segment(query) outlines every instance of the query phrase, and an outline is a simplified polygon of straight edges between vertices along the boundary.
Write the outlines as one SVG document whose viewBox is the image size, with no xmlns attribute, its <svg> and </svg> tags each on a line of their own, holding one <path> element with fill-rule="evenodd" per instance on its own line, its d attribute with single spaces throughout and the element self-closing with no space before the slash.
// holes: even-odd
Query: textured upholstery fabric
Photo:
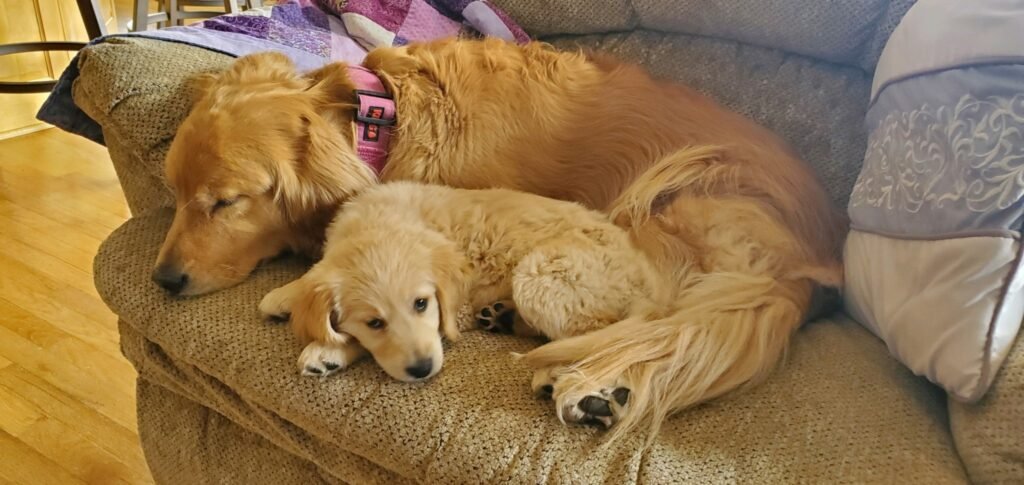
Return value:
<svg viewBox="0 0 1024 485">
<path fill-rule="evenodd" d="M 915 0 L 854 0 L 844 1 L 784 0 L 601 0 L 584 2 L 575 0 L 493 0 L 510 15 L 531 35 L 544 36 L 555 34 L 588 34 L 645 29 L 666 32 L 689 34 L 732 40 L 801 54 L 831 62 L 858 66 L 868 71 L 872 70 L 889 34 Z"/>
<path fill-rule="evenodd" d="M 590 34 L 631 30 L 639 26 L 630 0 L 591 0 L 583 1 L 561 0 L 491 0 L 494 4 L 501 8 L 523 28 L 527 33 L 536 38 L 556 34 Z"/>
<path fill-rule="evenodd" d="M 287 329 L 260 322 L 255 304 L 266 291 L 299 275 L 304 268 L 291 260 L 268 265 L 243 284 L 201 298 L 169 299 L 146 276 L 171 217 L 168 210 L 130 220 L 104 243 L 97 258 L 96 276 L 99 292 L 124 321 L 125 353 L 138 366 L 141 378 L 174 390 L 217 411 L 298 457 L 314 463 L 342 481 L 394 483 L 401 478 L 433 483 L 487 482 L 648 483 L 729 481 L 750 482 L 876 482 L 897 479 L 918 483 L 961 483 L 966 479 L 945 424 L 946 408 L 935 388 L 913 376 L 886 353 L 883 345 L 854 322 L 842 318 L 808 325 L 796 338 L 785 365 L 768 382 L 740 395 L 686 412 L 668 422 L 650 450 L 639 454 L 640 435 L 599 450 L 601 432 L 587 427 L 566 427 L 557 420 L 549 403 L 530 396 L 528 370 L 509 356 L 509 352 L 530 349 L 536 341 L 472 331 L 448 349 L 444 371 L 428 383 L 414 386 L 389 379 L 371 362 L 362 362 L 327 380 L 300 377 L 294 364 L 300 348 Z"/>
<path fill-rule="evenodd" d="M 138 410 L 141 439 L 154 480 L 160 483 L 202 484 L 233 483 L 270 484 L 299 483 L 312 485 L 322 483 L 343 483 L 332 477 L 324 475 L 318 467 L 281 450 L 278 446 L 239 426 L 210 409 L 145 380 L 139 380 L 137 387 Z M 203 449 L 205 453 L 194 453 L 198 449 Z"/>
<path fill-rule="evenodd" d="M 957 448 L 972 481 L 976 483 L 1011 484 L 1024 483 L 1024 339 L 1018 337 L 992 387 L 983 400 L 976 404 L 963 403 L 954 399 L 949 400 L 950 423 Z"/>
<path fill-rule="evenodd" d="M 872 27 L 879 12 L 883 12 L 889 0 L 863 0 L 835 2 L 778 0 L 761 0 L 754 2 L 738 0 L 638 0 L 633 2 L 642 27 L 662 31 L 677 32 L 737 40 L 750 44 L 766 46 L 840 63 L 854 63 L 873 33 Z"/>
<path fill-rule="evenodd" d="M 908 10 L 916 3 L 916 0 L 891 0 L 884 12 L 879 18 L 874 30 L 874 34 L 863 51 L 858 64 L 861 68 L 869 72 L 874 70 L 883 49 L 892 33 Z"/>
</svg>

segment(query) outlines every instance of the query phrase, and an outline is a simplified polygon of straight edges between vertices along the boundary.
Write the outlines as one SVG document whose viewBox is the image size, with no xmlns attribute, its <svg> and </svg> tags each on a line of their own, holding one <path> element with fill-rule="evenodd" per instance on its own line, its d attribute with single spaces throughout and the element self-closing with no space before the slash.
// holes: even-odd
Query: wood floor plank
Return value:
<svg viewBox="0 0 1024 485">
<path fill-rule="evenodd" d="M 14 304 L 40 319 L 54 324 L 60 328 L 65 329 L 82 339 L 98 345 L 118 346 L 119 336 L 116 326 L 116 318 L 99 298 L 49 278 L 31 268 L 0 254 L 0 298 Z"/>
<path fill-rule="evenodd" d="M 16 172 L 18 165 L 3 167 L 4 176 L 0 186 L 0 200 L 8 201 L 64 224 L 74 225 L 77 229 L 96 237 L 103 237 L 112 230 L 119 226 L 126 216 L 123 212 L 127 211 L 123 197 L 115 198 L 82 186 L 87 180 L 66 181 L 50 180 L 43 184 L 29 174 Z M 109 190 L 101 187 L 100 190 Z"/>
<path fill-rule="evenodd" d="M 60 421 L 79 430 L 86 439 L 108 452 L 130 467 L 144 470 L 146 466 L 137 435 L 134 431 L 127 429 L 92 409 L 85 406 L 73 397 L 23 368 L 16 366 L 0 371 L 0 395 L 15 395 L 26 403 L 31 405 L 37 413 Z"/>
<path fill-rule="evenodd" d="M 75 428 L 55 419 L 45 417 L 30 426 L 16 437 L 31 448 L 49 458 L 85 483 L 94 484 L 122 484 L 129 485 L 140 482 L 144 478 L 111 455 L 88 440 Z"/>
<path fill-rule="evenodd" d="M 0 233 L 0 253 L 25 264 L 53 279 L 66 283 L 92 296 L 99 298 L 90 272 L 81 269 L 53 255 L 48 253 L 37 245 L 32 245 L 11 237 L 6 233 Z"/>
<path fill-rule="evenodd" d="M 92 282 L 92 261 L 101 241 L 130 216 L 106 149 L 82 138 L 54 129 L 0 141 L 0 484 L 153 483 L 138 441 L 135 404 L 135 371 L 120 353 L 116 318 L 99 298 Z"/>
<path fill-rule="evenodd" d="M 0 314 L 4 314 L 4 318 L 0 320 L 0 325 L 14 332 L 24 339 L 43 349 L 48 349 L 58 342 L 69 337 L 68 333 L 59 329 L 52 324 L 39 318 L 0 296 Z"/>
<path fill-rule="evenodd" d="M 4 200 L 0 200 L 0 220 L 5 223 L 5 234 L 28 244 L 34 244 L 60 259 L 84 271 L 92 272 L 92 262 L 101 242 L 100 239 L 78 232 L 75 228 L 64 225 Z"/>
<path fill-rule="evenodd" d="M 0 429 L 14 436 L 18 436 L 35 423 L 45 418 L 45 414 L 36 407 L 26 403 L 16 394 L 11 392 L 4 388 L 0 388 Z M 8 372 L 6 370 L 17 366 L 12 366 L 0 372 Z"/>
<path fill-rule="evenodd" d="M 15 363 L 71 395 L 84 404 L 129 429 L 136 430 L 134 409 L 124 403 L 134 403 L 134 370 L 126 360 L 112 357 L 76 338 L 70 338 L 59 341 L 47 348 L 40 347 L 0 324 L 0 353 Z"/>
<path fill-rule="evenodd" d="M 0 429 L 0 477 L 11 483 L 20 484 L 47 485 L 62 485 L 85 484 L 81 480 L 61 468 L 55 463 L 16 438 Z"/>
</svg>

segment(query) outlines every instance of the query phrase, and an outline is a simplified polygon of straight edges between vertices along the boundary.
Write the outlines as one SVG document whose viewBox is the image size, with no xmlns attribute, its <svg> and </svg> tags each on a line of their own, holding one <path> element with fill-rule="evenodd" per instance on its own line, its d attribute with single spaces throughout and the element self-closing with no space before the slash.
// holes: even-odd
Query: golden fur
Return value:
<svg viewBox="0 0 1024 485">
<path fill-rule="evenodd" d="M 627 232 L 608 221 L 606 216 L 573 203 L 503 189 L 469 190 L 397 181 L 369 189 L 344 204 L 335 222 L 328 228 L 323 258 L 303 278 L 270 293 L 261 304 L 261 311 L 269 315 L 291 314 L 291 326 L 310 349 L 299 358 L 300 371 L 323 376 L 348 364 L 366 349 L 393 378 L 406 381 L 427 379 L 440 370 L 443 361 L 440 332 L 453 341 L 459 335 L 458 315 L 463 307 L 493 310 L 495 301 L 502 301 L 501 311 L 515 311 L 520 318 L 521 333 L 559 339 L 585 334 L 629 317 L 648 319 L 670 304 L 671 286 L 665 283 L 643 253 L 634 247 Z M 410 376 L 405 370 L 423 359 L 432 362 L 430 375 Z M 350 356 L 336 361 L 329 358 L 332 350 Z M 570 397 L 555 394 L 556 402 Z"/>
<path fill-rule="evenodd" d="M 364 60 L 396 97 L 398 122 L 382 181 L 413 180 L 467 188 L 505 187 L 580 203 L 608 213 L 681 291 L 663 319 L 624 321 L 585 335 L 559 340 L 528 354 L 525 361 L 539 368 L 555 368 L 555 387 L 592 391 L 620 387 L 631 388 L 629 412 L 618 417 L 617 434 L 645 421 L 655 427 L 667 414 L 760 380 L 779 359 L 809 308 L 814 282 L 836 286 L 842 277 L 837 255 L 845 227 L 809 168 L 774 134 L 685 87 L 653 80 L 640 68 L 578 53 L 559 52 L 537 43 L 517 47 L 497 40 L 448 41 L 375 50 Z M 197 102 L 173 142 L 167 161 L 168 178 L 178 197 L 177 215 L 159 256 L 158 267 L 188 275 L 183 295 L 206 292 L 242 281 L 258 262 L 288 248 L 317 257 L 326 224 L 337 207 L 351 195 L 377 181 L 355 154 L 352 86 L 343 64 L 332 64 L 303 76 L 280 54 L 261 54 L 239 59 L 229 70 L 197 80 Z M 687 146 L 704 147 L 698 157 Z"/>
</svg>

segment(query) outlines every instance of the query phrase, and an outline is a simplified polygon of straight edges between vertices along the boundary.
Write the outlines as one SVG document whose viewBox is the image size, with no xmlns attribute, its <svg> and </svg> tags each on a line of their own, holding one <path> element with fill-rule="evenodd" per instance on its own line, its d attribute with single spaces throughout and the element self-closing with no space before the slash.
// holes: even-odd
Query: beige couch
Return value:
<svg viewBox="0 0 1024 485">
<path fill-rule="evenodd" d="M 1018 344 L 990 395 L 976 406 L 949 402 L 941 390 L 914 376 L 889 355 L 884 344 L 843 314 L 808 324 L 797 334 L 785 362 L 767 383 L 735 397 L 688 410 L 670 420 L 648 451 L 638 452 L 642 436 L 601 449 L 601 431 L 559 424 L 550 403 L 530 396 L 527 370 L 508 356 L 538 344 L 530 340 L 474 332 L 448 349 L 445 372 L 425 385 L 395 383 L 368 361 L 327 380 L 300 377 L 293 366 L 300 347 L 287 329 L 264 324 L 255 308 L 264 293 L 300 275 L 303 263 L 287 260 L 262 267 L 246 283 L 205 297 L 170 299 L 149 281 L 149 272 L 171 217 L 172 199 L 162 180 L 162 160 L 187 107 L 186 75 L 226 67 L 231 57 L 184 45 L 141 39 L 115 39 L 85 50 L 74 90 L 76 102 L 101 125 L 134 217 L 106 240 L 96 259 L 96 287 L 120 318 L 123 352 L 138 369 L 139 430 L 153 475 L 161 483 L 542 483 L 784 483 L 961 483 L 1024 483 L 1024 350 Z M 605 50 L 644 65 L 659 76 L 685 82 L 782 134 L 819 170 L 836 204 L 844 206 L 865 149 L 863 122 L 873 67 L 889 33 L 912 2 L 904 0 L 765 0 L 742 2 L 735 0 L 498 0 L 532 34 L 566 49 L 579 45 Z"/>
</svg>

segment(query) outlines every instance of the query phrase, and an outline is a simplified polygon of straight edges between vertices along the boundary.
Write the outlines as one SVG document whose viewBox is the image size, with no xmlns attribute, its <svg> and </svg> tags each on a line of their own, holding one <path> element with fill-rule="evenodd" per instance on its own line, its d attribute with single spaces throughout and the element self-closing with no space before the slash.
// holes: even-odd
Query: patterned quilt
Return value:
<svg viewBox="0 0 1024 485">
<path fill-rule="evenodd" d="M 108 36 L 92 41 L 98 44 L 113 36 L 135 36 L 188 44 L 236 57 L 263 51 L 276 51 L 284 53 L 302 70 L 310 70 L 332 61 L 361 62 L 369 49 L 453 36 L 493 36 L 520 43 L 530 40 L 524 31 L 503 12 L 484 0 L 338 0 L 286 0 L 277 5 L 250 10 L 234 15 L 224 15 L 188 26 Z M 37 115 L 38 119 L 103 144 L 101 128 L 74 104 L 71 88 L 79 73 L 76 57 L 62 75 L 57 85 Z"/>
</svg>

